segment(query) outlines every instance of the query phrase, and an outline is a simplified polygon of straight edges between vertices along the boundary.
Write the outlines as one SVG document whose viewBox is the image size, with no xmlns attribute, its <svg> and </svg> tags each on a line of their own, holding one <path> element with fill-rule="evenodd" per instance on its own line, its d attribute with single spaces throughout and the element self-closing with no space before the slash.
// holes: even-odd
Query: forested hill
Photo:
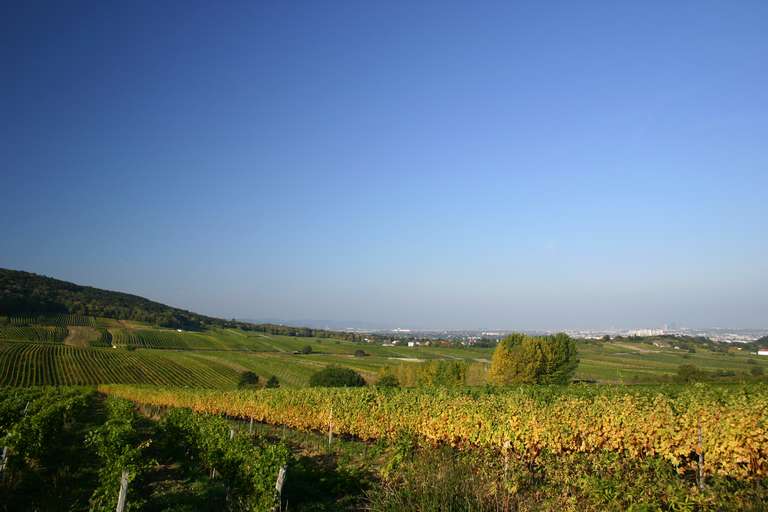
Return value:
<svg viewBox="0 0 768 512">
<path fill-rule="evenodd" d="M 172 307 L 135 295 L 80 285 L 28 272 L 0 268 L 0 316 L 69 314 L 139 321 L 166 327 L 198 330 L 210 327 L 234 327 L 283 335 L 298 336 L 333 337 L 354 340 L 360 338 L 357 334 L 269 324 L 254 324 L 211 317 Z"/>
<path fill-rule="evenodd" d="M 172 327 L 200 328 L 208 324 L 212 325 L 219 324 L 224 321 L 175 308 L 134 295 L 84 286 L 28 272 L 0 269 L 0 315 L 42 315 L 71 314 L 132 320 Z"/>
</svg>

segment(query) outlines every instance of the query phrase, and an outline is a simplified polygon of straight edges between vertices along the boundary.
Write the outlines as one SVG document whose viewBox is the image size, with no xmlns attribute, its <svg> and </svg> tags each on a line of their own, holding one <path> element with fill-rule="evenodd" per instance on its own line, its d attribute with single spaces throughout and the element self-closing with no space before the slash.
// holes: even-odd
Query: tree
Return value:
<svg viewBox="0 0 768 512">
<path fill-rule="evenodd" d="M 368 355 L 364 350 L 360 349 L 359 349 L 354 352 L 354 356 L 357 357 L 364 357 Z"/>
<path fill-rule="evenodd" d="M 416 376 L 417 384 L 425 386 L 461 386 L 465 384 L 468 369 L 468 365 L 466 361 L 444 360 L 435 360 L 426 363 L 422 363 L 416 366 L 417 373 Z"/>
<path fill-rule="evenodd" d="M 336 366 L 329 366 L 311 375 L 309 383 L 310 387 L 358 387 L 365 386 L 366 383 L 362 376 L 353 370 L 348 368 L 344 368 Z"/>
<path fill-rule="evenodd" d="M 396 376 L 390 373 L 386 373 L 380 377 L 376 383 L 376 386 L 381 387 L 399 387 L 400 385 L 399 381 Z"/>
<path fill-rule="evenodd" d="M 309 345 L 307 345 L 303 347 L 300 352 L 303 354 L 311 354 L 313 351 L 312 347 Z"/>
<path fill-rule="evenodd" d="M 493 382 L 504 385 L 522 383 L 545 384 L 565 384 L 569 383 L 576 369 L 578 362 L 575 343 L 568 335 L 561 333 L 550 336 L 531 336 L 520 333 L 514 333 L 501 341 L 494 352 L 490 370 L 490 377 Z"/>
<path fill-rule="evenodd" d="M 266 384 L 266 388 L 279 388 L 280 386 L 279 382 L 276 376 L 272 375 L 267 381 Z"/>
<path fill-rule="evenodd" d="M 238 385 L 239 389 L 240 388 L 256 387 L 259 382 L 259 377 L 254 372 L 250 371 L 246 371 L 241 373 Z"/>
</svg>

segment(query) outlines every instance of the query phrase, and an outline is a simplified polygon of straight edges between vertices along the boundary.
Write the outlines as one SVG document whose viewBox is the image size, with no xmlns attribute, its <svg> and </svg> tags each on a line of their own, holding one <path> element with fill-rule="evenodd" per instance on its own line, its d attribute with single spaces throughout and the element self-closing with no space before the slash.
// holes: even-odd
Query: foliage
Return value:
<svg viewBox="0 0 768 512">
<path fill-rule="evenodd" d="M 222 417 L 197 415 L 186 409 L 174 409 L 164 419 L 162 425 L 163 433 L 178 449 L 182 450 L 188 460 L 220 476 L 226 484 L 229 508 L 232 510 L 271 511 L 278 502 L 274 487 L 279 469 L 287 464 L 289 459 L 289 451 L 283 443 L 271 443 L 264 439 L 254 440 L 240 436 L 231 437 L 229 424 Z"/>
<path fill-rule="evenodd" d="M 86 442 L 98 455 L 101 465 L 99 472 L 99 485 L 93 493 L 90 501 L 91 511 L 110 512 L 116 508 L 122 472 L 127 470 L 129 484 L 128 491 L 132 499 L 127 501 L 126 510 L 140 510 L 144 502 L 131 490 L 131 484 L 142 478 L 154 462 L 146 458 L 145 451 L 151 441 L 143 440 L 136 430 L 136 418 L 132 401 L 111 397 L 106 400 L 107 418 L 104 424 L 89 432 Z"/>
<path fill-rule="evenodd" d="M 68 424 L 82 414 L 88 405 L 92 392 L 78 389 L 58 390 L 54 388 L 48 388 L 34 395 L 26 395 L 28 405 L 21 407 L 25 395 L 21 394 L 21 399 L 14 397 L 9 400 L 4 400 L 0 406 L 0 415 L 6 431 L 2 444 L 9 447 L 13 454 L 12 463 L 18 467 L 38 461 L 45 463 L 51 453 L 56 451 Z"/>
<path fill-rule="evenodd" d="M 376 381 L 376 386 L 381 387 L 399 387 L 400 385 L 399 381 L 397 377 L 391 373 L 385 373 Z"/>
<path fill-rule="evenodd" d="M 306 354 L 304 355 L 311 354 L 313 351 L 312 346 L 308 345 L 306 345 L 300 350 L 301 354 Z"/>
<path fill-rule="evenodd" d="M 254 372 L 250 371 L 246 371 L 241 373 L 238 385 L 239 388 L 256 387 L 259 383 L 259 377 Z"/>
<path fill-rule="evenodd" d="M 464 386 L 467 382 L 467 376 L 470 364 L 465 361 L 449 360 L 434 360 L 422 363 L 404 363 L 390 370 L 401 385 L 408 386 Z"/>
<path fill-rule="evenodd" d="M 572 378 L 578 364 L 575 342 L 565 333 L 559 333 L 552 336 L 530 336 L 516 332 L 501 341 L 494 352 L 490 370 L 490 377 L 493 382 L 499 384 L 518 384 L 522 383 L 541 384 L 567 384 Z"/>
<path fill-rule="evenodd" d="M 308 430 L 325 430 L 332 415 L 334 431 L 366 439 L 393 438 L 408 432 L 430 442 L 463 447 L 490 447 L 533 464 L 544 452 L 554 454 L 616 452 L 628 457 L 660 456 L 682 473 L 696 468 L 699 424 L 703 432 L 704 474 L 749 478 L 768 477 L 768 389 L 763 385 L 698 385 L 691 386 L 569 386 L 521 386 L 512 388 L 475 390 L 443 388 L 415 389 L 286 389 L 236 392 L 120 386 L 100 386 L 102 391 L 143 403 L 187 407 L 200 412 L 227 415 Z"/>
<path fill-rule="evenodd" d="M 279 380 L 278 380 L 276 376 L 273 375 L 267 380 L 265 388 L 279 388 L 280 386 Z"/>
<path fill-rule="evenodd" d="M 92 417 L 95 394 L 92 389 L 70 388 L 30 388 L 22 389 L 0 388 L 0 447 L 7 447 L 8 458 L 0 486 L 0 510 L 67 510 L 76 503 L 86 503 L 95 471 L 89 466 L 90 453 L 82 448 L 83 436 L 81 425 Z"/>
<path fill-rule="evenodd" d="M 358 373 L 351 369 L 334 366 L 329 366 L 311 375 L 309 383 L 310 387 L 358 387 L 367 385 L 364 378 Z"/>
</svg>

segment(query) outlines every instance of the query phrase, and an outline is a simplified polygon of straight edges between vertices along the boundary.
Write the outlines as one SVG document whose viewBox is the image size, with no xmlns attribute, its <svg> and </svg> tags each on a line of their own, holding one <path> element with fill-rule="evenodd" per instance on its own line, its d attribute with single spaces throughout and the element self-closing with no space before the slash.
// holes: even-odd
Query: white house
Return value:
<svg viewBox="0 0 768 512">
<path fill-rule="evenodd" d="M 411 341 L 408 342 L 408 347 L 415 347 L 415 342 Z"/>
<path fill-rule="evenodd" d="M 758 350 L 757 355 L 762 356 L 768 356 L 768 349 L 761 349 L 763 350 Z"/>
</svg>

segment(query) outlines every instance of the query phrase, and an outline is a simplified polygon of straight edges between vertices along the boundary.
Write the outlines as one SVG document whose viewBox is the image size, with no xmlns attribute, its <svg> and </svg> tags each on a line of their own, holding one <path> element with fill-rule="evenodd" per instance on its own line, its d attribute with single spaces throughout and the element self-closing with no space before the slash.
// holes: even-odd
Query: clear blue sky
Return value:
<svg viewBox="0 0 768 512">
<path fill-rule="evenodd" d="M 462 328 L 538 328 L 652 326 L 670 322 L 692 326 L 768 327 L 768 1 L 723 2 L 240 2 L 4 2 L 0 10 L 0 266 L 27 270 L 95 286 L 127 291 L 200 312 L 227 317 L 352 320 L 395 326 Z"/>
</svg>

